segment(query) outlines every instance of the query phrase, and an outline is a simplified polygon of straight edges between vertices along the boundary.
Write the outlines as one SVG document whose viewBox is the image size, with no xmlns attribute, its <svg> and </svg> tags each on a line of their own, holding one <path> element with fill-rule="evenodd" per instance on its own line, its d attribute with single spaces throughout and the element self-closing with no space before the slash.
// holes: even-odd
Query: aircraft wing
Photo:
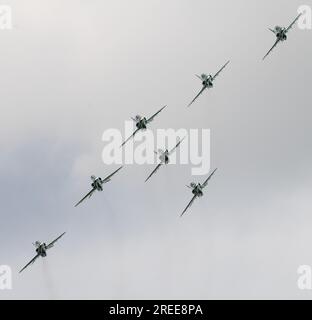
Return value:
<svg viewBox="0 0 312 320">
<path fill-rule="evenodd" d="M 186 137 L 183 137 L 176 145 L 175 147 L 170 150 L 169 154 L 170 156 L 173 152 L 180 144 L 184 139 Z"/>
<path fill-rule="evenodd" d="M 289 26 L 286 30 L 286 33 L 290 30 L 297 21 L 302 14 L 301 12 Z"/>
<path fill-rule="evenodd" d="M 194 195 L 190 202 L 189 202 L 187 206 L 184 210 L 180 216 L 181 218 L 183 215 L 187 210 L 193 203 L 197 196 L 198 195 Z"/>
<path fill-rule="evenodd" d="M 162 164 L 163 163 L 161 163 L 156 166 L 156 167 L 147 178 L 145 181 L 145 182 L 159 169 Z"/>
<path fill-rule="evenodd" d="M 37 254 L 27 265 L 22 268 L 19 272 L 20 273 L 30 265 L 35 262 L 35 260 L 41 255 Z"/>
<path fill-rule="evenodd" d="M 203 87 L 201 90 L 189 104 L 188 107 L 190 107 L 195 101 L 202 93 L 202 92 L 208 87 L 204 86 Z"/>
<path fill-rule="evenodd" d="M 221 69 L 213 76 L 213 80 L 215 80 L 215 79 L 227 65 L 230 61 L 227 61 L 225 65 L 223 65 Z"/>
<path fill-rule="evenodd" d="M 208 182 L 217 169 L 218 168 L 214 169 L 214 170 L 208 177 L 204 182 L 202 185 L 203 188 L 207 186 Z"/>
<path fill-rule="evenodd" d="M 120 167 L 111 174 L 102 180 L 102 183 L 105 183 L 109 181 L 112 176 L 120 170 L 123 166 Z"/>
<path fill-rule="evenodd" d="M 147 123 L 152 122 L 150 121 L 154 121 L 153 120 L 166 106 L 163 107 L 152 116 L 148 119 L 147 118 Z"/>
<path fill-rule="evenodd" d="M 49 249 L 53 247 L 54 245 L 66 232 L 63 233 L 49 244 L 47 245 L 46 249 Z"/>
<path fill-rule="evenodd" d="M 273 46 L 271 48 L 263 58 L 263 61 L 270 53 L 280 41 L 280 39 L 277 39 Z"/>
<path fill-rule="evenodd" d="M 135 130 L 131 136 L 122 143 L 121 147 L 125 145 L 131 138 L 135 136 L 135 135 L 140 129 L 139 128 Z"/>
<path fill-rule="evenodd" d="M 86 198 L 91 197 L 91 196 L 96 189 L 97 188 L 93 188 L 90 192 L 81 199 L 75 206 L 76 207 L 86 199 Z"/>
</svg>

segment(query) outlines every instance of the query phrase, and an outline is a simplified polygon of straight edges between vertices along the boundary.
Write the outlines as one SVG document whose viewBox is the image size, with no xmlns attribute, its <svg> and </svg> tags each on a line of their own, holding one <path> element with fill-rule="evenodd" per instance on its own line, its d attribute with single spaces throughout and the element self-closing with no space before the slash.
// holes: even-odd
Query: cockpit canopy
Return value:
<svg viewBox="0 0 312 320">
<path fill-rule="evenodd" d="M 195 182 L 191 182 L 190 185 L 193 189 L 194 188 L 196 187 L 196 183 Z"/>
<path fill-rule="evenodd" d="M 279 26 L 275 26 L 275 28 L 274 29 L 276 33 L 278 33 L 282 31 L 283 29 L 283 28 Z"/>
<path fill-rule="evenodd" d="M 41 243 L 40 241 L 36 241 L 35 244 L 36 247 L 40 247 Z"/>
<path fill-rule="evenodd" d="M 136 122 L 139 122 L 142 118 L 142 116 L 140 115 L 136 115 L 135 118 L 134 118 Z"/>
</svg>

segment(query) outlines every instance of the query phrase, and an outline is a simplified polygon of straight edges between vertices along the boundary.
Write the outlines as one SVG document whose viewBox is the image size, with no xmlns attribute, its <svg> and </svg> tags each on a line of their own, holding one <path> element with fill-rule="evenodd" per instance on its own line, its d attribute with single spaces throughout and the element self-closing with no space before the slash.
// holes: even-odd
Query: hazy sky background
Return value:
<svg viewBox="0 0 312 320">
<path fill-rule="evenodd" d="M 13 291 L 0 291 L 0 298 L 59 299 L 170 298 L 174 299 L 255 298 L 312 298 L 312 291 L 300 291 L 297 286 L 297 267 L 303 264 L 312 265 L 312 169 L 311 118 L 312 30 L 292 29 L 286 42 L 279 45 L 263 63 L 262 58 L 276 40 L 268 28 L 279 24 L 286 27 L 296 17 L 298 6 L 305 4 L 312 5 L 311 1 L 282 1 L 132 0 L 43 0 L 7 0 L 0 3 L 13 6 L 13 30 L 1 30 L 0 89 L 1 94 L 0 135 L 1 154 L 0 161 L 1 198 L 0 221 L 0 264 L 10 265 L 13 270 Z M 145 185 L 144 180 L 154 166 L 125 166 L 101 192 L 77 208 L 72 207 L 90 188 L 90 174 L 105 176 L 118 167 L 103 165 L 101 155 L 104 144 L 101 140 L 103 131 L 108 128 L 124 129 L 124 121 L 137 114 L 150 115 L 166 103 L 169 107 L 153 122 L 151 128 L 211 128 L 211 165 L 219 168 L 205 191 L 205 196 L 196 202 L 181 220 L 178 216 L 191 198 L 190 190 L 184 185 L 192 181 L 203 181 L 206 177 L 191 177 L 191 165 L 171 166 L 162 169 Z M 186 106 L 201 87 L 195 74 L 216 72 L 228 59 L 232 61 L 216 81 L 213 90 L 205 92 L 189 110 Z M 38 240 L 49 242 L 64 231 L 68 232 L 48 254 L 19 275 L 18 271 L 34 256 L 33 241 Z"/>
</svg>

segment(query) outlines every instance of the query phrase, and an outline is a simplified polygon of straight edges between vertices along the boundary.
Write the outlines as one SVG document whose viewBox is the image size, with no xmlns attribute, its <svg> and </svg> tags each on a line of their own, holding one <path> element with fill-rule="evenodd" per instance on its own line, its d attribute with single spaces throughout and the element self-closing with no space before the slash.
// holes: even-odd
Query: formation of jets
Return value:
<svg viewBox="0 0 312 320">
<path fill-rule="evenodd" d="M 76 207 L 86 199 L 91 197 L 95 191 L 103 191 L 103 185 L 111 180 L 111 178 L 123 167 L 120 167 L 105 178 L 91 176 L 92 183 L 91 184 L 92 189 L 74 206 Z M 203 196 L 203 189 L 207 186 L 209 181 L 216 171 L 218 169 L 214 169 L 213 171 L 203 183 L 189 183 L 191 184 L 186 186 L 192 190 L 192 198 L 180 216 L 182 217 L 187 210 L 188 210 L 195 200 L 195 199 Z M 231 61 L 227 61 L 219 70 L 215 75 L 202 74 L 201 76 L 195 75 L 202 81 L 202 87 L 200 91 L 188 105 L 189 108 L 205 90 L 213 87 L 213 83 L 216 78 L 229 63 Z M 37 241 L 33 244 L 36 248 L 36 256 L 26 265 L 20 270 L 20 273 L 33 263 L 40 257 L 47 257 L 47 250 L 53 247 L 56 242 L 66 233 L 64 232 L 49 244 L 43 243 Z M 138 115 L 132 118 L 136 125 L 136 129 L 131 136 L 124 141 L 121 146 L 123 146 L 141 130 L 145 130 L 148 124 L 154 120 L 154 118 L 167 106 L 164 106 L 149 118 Z M 179 146 L 184 139 L 183 137 L 169 152 L 168 148 L 164 151 L 160 150 L 154 152 L 159 156 L 159 163 L 146 179 L 145 182 L 149 180 L 158 170 L 161 166 L 169 164 L 170 157 Z M 268 29 L 276 35 L 276 40 L 274 44 L 263 58 L 263 61 L 276 46 L 280 42 L 287 40 L 287 34 L 289 31 L 297 21 L 301 15 L 300 13 L 291 24 L 287 28 L 283 28 L 277 25 L 274 29 Z"/>
</svg>

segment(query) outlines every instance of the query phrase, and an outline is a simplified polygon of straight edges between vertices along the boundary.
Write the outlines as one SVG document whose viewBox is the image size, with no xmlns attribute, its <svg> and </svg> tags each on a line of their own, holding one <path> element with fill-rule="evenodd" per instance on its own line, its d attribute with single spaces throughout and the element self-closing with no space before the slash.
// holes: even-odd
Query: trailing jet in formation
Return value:
<svg viewBox="0 0 312 320">
<path fill-rule="evenodd" d="M 87 198 L 90 198 L 92 195 L 96 190 L 101 191 L 103 191 L 103 189 L 102 185 L 110 181 L 112 176 L 119 171 L 122 167 L 122 166 L 115 171 L 111 174 L 105 178 L 103 179 L 100 177 L 91 176 L 91 180 L 94 181 L 91 183 L 92 189 L 92 190 L 81 199 L 75 206 L 76 207 Z"/>
<path fill-rule="evenodd" d="M 201 197 L 203 196 L 203 192 L 202 190 L 207 186 L 208 182 L 217 169 L 217 167 L 208 177 L 204 182 L 203 184 L 197 183 L 199 184 L 193 183 L 195 182 L 189 183 L 191 184 L 186 186 L 191 189 L 192 189 L 193 197 L 184 210 L 181 215 L 181 218 L 183 215 L 192 204 L 197 197 Z"/>
<path fill-rule="evenodd" d="M 133 137 L 134 137 L 137 132 L 141 130 L 145 130 L 147 128 L 147 124 L 148 124 L 153 121 L 153 119 L 167 106 L 164 106 L 152 116 L 149 118 L 143 117 L 139 115 L 136 115 L 134 119 L 133 117 L 132 119 L 136 124 L 136 128 L 137 128 L 133 133 L 127 140 L 122 143 L 121 147 Z"/>
<path fill-rule="evenodd" d="M 227 65 L 230 61 L 227 61 L 225 65 L 213 76 L 212 75 L 202 74 L 201 76 L 197 75 L 196 75 L 202 82 L 202 88 L 201 90 L 189 104 L 188 107 L 192 105 L 198 97 L 202 94 L 205 89 L 208 89 L 213 87 L 213 82 L 215 79 Z"/>
<path fill-rule="evenodd" d="M 263 58 L 263 60 L 265 59 L 276 46 L 279 42 L 283 42 L 283 41 L 287 40 L 287 34 L 289 31 L 297 21 L 302 14 L 300 13 L 291 24 L 287 28 L 283 27 L 277 26 L 273 29 L 269 28 L 269 30 L 273 32 L 276 36 L 276 40 L 274 44 L 271 48 Z"/>
<path fill-rule="evenodd" d="M 159 158 L 160 162 L 156 167 L 146 179 L 145 182 L 160 168 L 163 164 L 167 165 L 170 161 L 169 162 L 169 157 L 175 150 L 180 144 L 184 139 L 184 138 L 178 142 L 174 148 L 172 148 L 169 152 L 167 148 L 165 151 L 164 151 L 160 149 L 159 148 L 158 152 L 155 151 L 156 154 L 159 154 Z"/>
<path fill-rule="evenodd" d="M 38 241 L 32 244 L 36 247 L 36 255 L 26 266 L 22 268 L 19 272 L 20 273 L 30 265 L 35 262 L 36 259 L 41 256 L 42 257 L 46 257 L 47 255 L 46 251 L 54 246 L 54 244 L 67 232 L 64 232 L 58 237 L 49 244 L 47 246 L 46 243 L 42 243 Z"/>
</svg>

